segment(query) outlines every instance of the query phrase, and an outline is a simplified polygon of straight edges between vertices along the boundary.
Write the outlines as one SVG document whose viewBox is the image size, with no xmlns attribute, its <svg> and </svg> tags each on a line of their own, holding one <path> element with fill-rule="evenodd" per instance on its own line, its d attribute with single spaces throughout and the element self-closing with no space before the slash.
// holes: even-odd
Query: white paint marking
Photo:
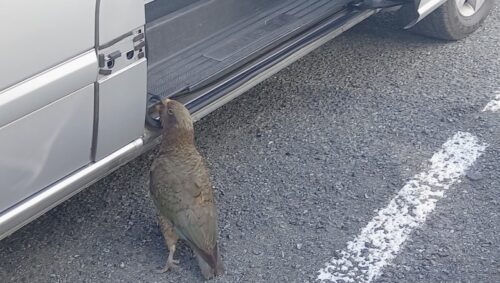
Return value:
<svg viewBox="0 0 500 283">
<path fill-rule="evenodd" d="M 496 93 L 496 97 L 486 105 L 482 111 L 488 111 L 495 112 L 500 110 L 500 91 L 497 91 Z"/>
<path fill-rule="evenodd" d="M 322 281 L 365 282 L 370 282 L 375 279 L 381 274 L 383 267 L 390 263 L 397 254 L 412 231 L 424 223 L 428 215 L 434 210 L 436 203 L 452 185 L 460 181 L 460 178 L 473 163 L 483 152 L 488 145 L 479 142 L 477 137 L 469 133 L 458 132 L 443 145 L 441 149 L 432 156 L 428 170 L 414 176 L 412 180 L 407 183 L 390 202 L 388 206 L 378 211 L 376 215 L 353 241 L 348 242 L 345 250 L 337 252 L 336 256 L 326 263 L 326 267 L 320 270 L 317 279 Z"/>
</svg>

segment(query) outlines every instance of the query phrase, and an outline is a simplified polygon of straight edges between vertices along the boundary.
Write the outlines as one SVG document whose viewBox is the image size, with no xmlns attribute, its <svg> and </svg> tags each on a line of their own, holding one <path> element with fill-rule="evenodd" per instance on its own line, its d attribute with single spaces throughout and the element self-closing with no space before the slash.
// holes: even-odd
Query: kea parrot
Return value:
<svg viewBox="0 0 500 283">
<path fill-rule="evenodd" d="M 174 259 L 176 244 L 179 238 L 187 242 L 195 254 L 203 276 L 207 279 L 223 274 L 224 269 L 217 243 L 217 210 L 214 202 L 213 187 L 210 180 L 209 173 L 203 158 L 195 147 L 193 123 L 189 112 L 182 103 L 167 98 L 159 104 L 156 108 L 160 115 L 162 139 L 157 156 L 152 164 L 150 172 L 150 194 L 158 213 L 160 227 L 164 237 L 169 253 L 165 267 L 157 272 L 165 272 L 173 268 L 177 268 L 179 261 Z"/>
</svg>

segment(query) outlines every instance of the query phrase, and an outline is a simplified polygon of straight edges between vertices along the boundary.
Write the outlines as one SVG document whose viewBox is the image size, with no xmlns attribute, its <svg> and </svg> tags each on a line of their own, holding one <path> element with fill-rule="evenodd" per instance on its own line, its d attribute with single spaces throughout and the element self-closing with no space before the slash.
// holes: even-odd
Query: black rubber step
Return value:
<svg viewBox="0 0 500 283">
<path fill-rule="evenodd" d="M 292 1 L 269 1 L 265 3 L 275 3 L 262 9 L 254 9 L 254 13 L 247 13 L 244 17 L 210 35 L 173 54 L 169 54 L 164 58 L 160 58 L 154 50 L 147 51 L 154 53 L 148 74 L 148 92 L 159 96 L 163 98 L 194 91 L 223 76 L 272 49 L 279 44 L 306 30 L 315 24 L 341 10 L 350 0 L 296 0 Z M 161 35 L 161 19 L 152 25 L 156 30 L 153 36 L 149 35 L 146 28 L 146 34 L 149 46 L 160 46 L 154 40 L 166 40 Z M 166 25 L 170 21 L 165 21 Z"/>
</svg>

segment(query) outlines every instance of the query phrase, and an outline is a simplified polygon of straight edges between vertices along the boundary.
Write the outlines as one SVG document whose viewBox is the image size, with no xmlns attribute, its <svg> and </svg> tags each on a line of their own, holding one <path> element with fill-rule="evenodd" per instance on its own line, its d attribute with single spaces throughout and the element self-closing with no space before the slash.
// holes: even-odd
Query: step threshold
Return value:
<svg viewBox="0 0 500 283">
<path fill-rule="evenodd" d="M 281 44 L 301 34 L 345 8 L 349 0 L 296 0 L 292 1 L 282 1 L 281 5 L 275 5 L 264 11 L 258 10 L 253 14 L 247 15 L 238 21 L 222 29 L 216 33 L 166 58 L 156 58 L 151 62 L 148 72 L 148 92 L 165 98 L 194 92 L 201 89 L 269 52 Z M 145 30 L 149 46 L 156 46 L 154 40 L 161 40 L 161 24 L 154 24 L 155 32 L 148 36 L 148 28 Z M 155 50 L 148 50 L 150 54 Z"/>
</svg>

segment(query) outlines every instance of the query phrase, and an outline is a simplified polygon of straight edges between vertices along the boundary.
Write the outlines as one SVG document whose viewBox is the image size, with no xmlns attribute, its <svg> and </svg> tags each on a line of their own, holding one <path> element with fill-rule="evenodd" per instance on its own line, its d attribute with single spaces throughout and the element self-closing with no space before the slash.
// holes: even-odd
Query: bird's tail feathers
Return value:
<svg viewBox="0 0 500 283">
<path fill-rule="evenodd" d="M 210 254 L 200 249 L 195 248 L 194 250 L 196 254 L 197 260 L 203 275 L 206 279 L 210 279 L 216 276 L 221 276 L 224 272 L 224 267 L 218 248 L 217 243 L 213 250 Z"/>
</svg>

